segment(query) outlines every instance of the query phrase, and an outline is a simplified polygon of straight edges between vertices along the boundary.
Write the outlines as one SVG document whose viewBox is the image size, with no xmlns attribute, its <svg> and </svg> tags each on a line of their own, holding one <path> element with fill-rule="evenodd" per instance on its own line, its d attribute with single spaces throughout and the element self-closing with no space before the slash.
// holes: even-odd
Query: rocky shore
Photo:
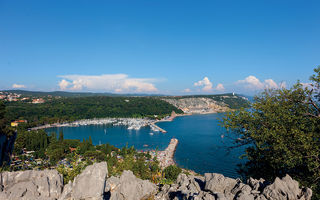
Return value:
<svg viewBox="0 0 320 200">
<path fill-rule="evenodd" d="M 143 199 L 166 200 L 172 199 L 177 200 L 187 200 L 191 199 L 196 200 L 310 200 L 312 195 L 311 189 L 302 187 L 301 189 L 298 182 L 294 180 L 288 175 L 282 178 L 277 178 L 272 182 L 268 182 L 262 179 L 257 180 L 251 178 L 245 183 L 238 179 L 227 178 L 220 174 L 212 173 L 207 173 L 203 176 L 193 176 L 184 174 L 180 174 L 174 184 L 168 185 L 156 185 L 146 180 L 142 180 L 134 176 L 131 171 L 125 171 L 118 177 L 108 176 L 107 162 L 101 162 L 89 166 L 71 182 L 63 185 L 63 177 L 55 170 L 36 171 L 32 170 L 15 172 L 2 172 L 0 175 L 0 200 L 101 200 L 139 200 Z"/>
</svg>

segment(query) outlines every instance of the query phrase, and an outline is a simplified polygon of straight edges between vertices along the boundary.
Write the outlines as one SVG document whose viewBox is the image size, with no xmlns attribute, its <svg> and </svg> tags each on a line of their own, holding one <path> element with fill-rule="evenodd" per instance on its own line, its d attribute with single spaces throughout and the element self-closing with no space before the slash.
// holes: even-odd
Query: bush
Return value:
<svg viewBox="0 0 320 200">
<path fill-rule="evenodd" d="M 182 171 L 181 168 L 178 167 L 174 165 L 170 165 L 172 166 L 169 166 L 163 170 L 164 175 L 165 173 L 165 178 L 171 180 L 171 181 L 175 181 L 176 180 L 178 176 L 181 172 Z"/>
</svg>

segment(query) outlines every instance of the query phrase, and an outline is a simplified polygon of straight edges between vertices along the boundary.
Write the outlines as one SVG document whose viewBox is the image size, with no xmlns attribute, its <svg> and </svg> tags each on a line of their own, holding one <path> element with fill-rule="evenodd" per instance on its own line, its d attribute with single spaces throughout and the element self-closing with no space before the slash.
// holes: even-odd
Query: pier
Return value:
<svg viewBox="0 0 320 200">
<path fill-rule="evenodd" d="M 163 151 L 159 151 L 157 155 L 157 160 L 159 161 L 160 165 L 161 168 L 165 168 L 171 165 L 173 165 L 175 164 L 173 159 L 176 148 L 178 144 L 178 140 L 176 138 L 172 138 L 167 148 Z"/>
<path fill-rule="evenodd" d="M 150 126 L 152 130 L 159 131 L 163 133 L 167 133 L 167 131 L 161 128 L 155 124 L 157 122 L 152 122 L 148 125 Z"/>
</svg>

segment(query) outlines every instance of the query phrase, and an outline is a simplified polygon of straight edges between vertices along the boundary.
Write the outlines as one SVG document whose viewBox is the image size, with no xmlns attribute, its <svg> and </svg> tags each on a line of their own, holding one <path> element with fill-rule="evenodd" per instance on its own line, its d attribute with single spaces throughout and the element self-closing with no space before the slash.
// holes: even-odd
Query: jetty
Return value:
<svg viewBox="0 0 320 200">
<path fill-rule="evenodd" d="M 167 148 L 163 151 L 159 151 L 157 155 L 157 159 L 159 162 L 161 168 L 165 168 L 171 165 L 174 165 L 175 163 L 173 159 L 176 148 L 178 144 L 178 139 L 174 138 L 172 138 Z"/>
<path fill-rule="evenodd" d="M 157 122 L 151 122 L 149 125 L 152 130 L 155 131 L 159 131 L 163 133 L 167 133 L 167 131 L 161 128 L 155 124 Z"/>
</svg>

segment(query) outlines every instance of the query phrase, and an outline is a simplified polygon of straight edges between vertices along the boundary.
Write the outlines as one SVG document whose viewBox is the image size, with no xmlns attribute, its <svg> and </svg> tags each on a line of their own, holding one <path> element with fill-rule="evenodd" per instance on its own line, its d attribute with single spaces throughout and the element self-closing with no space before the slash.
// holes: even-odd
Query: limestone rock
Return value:
<svg viewBox="0 0 320 200">
<path fill-rule="evenodd" d="M 167 185 L 163 186 L 155 197 L 155 199 L 160 200 L 178 199 L 179 200 L 183 199 L 184 200 L 192 199 L 197 200 L 215 200 L 215 196 L 211 194 L 206 191 L 203 191 L 204 185 L 204 179 L 201 177 L 193 176 L 184 174 L 180 174 L 177 179 L 175 184 L 173 184 L 169 186 Z"/>
<path fill-rule="evenodd" d="M 64 186 L 63 191 L 59 199 L 60 200 L 64 200 L 71 199 L 72 191 L 72 183 L 70 180 L 69 183 Z"/>
<path fill-rule="evenodd" d="M 213 173 L 205 173 L 205 190 L 207 190 L 213 193 L 214 194 L 224 194 L 225 198 L 229 199 L 233 199 L 234 195 L 231 192 L 233 188 L 237 185 L 237 180 L 231 178 L 225 177 L 221 174 Z"/>
<path fill-rule="evenodd" d="M 263 190 L 263 195 L 267 198 L 265 199 L 282 200 L 310 200 L 312 195 L 312 191 L 310 194 L 310 189 L 303 189 L 303 190 L 299 188 L 299 183 L 291 178 L 289 175 L 287 175 L 281 179 L 280 178 L 276 178 L 274 182 Z M 303 191 L 305 190 L 306 192 Z"/>
<path fill-rule="evenodd" d="M 1 186 L 3 191 L 1 192 L 0 199 L 13 199 L 11 200 L 20 199 L 58 199 L 61 194 L 63 186 L 63 180 L 62 176 L 55 170 L 42 170 L 44 171 L 26 170 L 28 171 L 10 172 L 5 172 L 1 173 Z"/>
<path fill-rule="evenodd" d="M 94 163 L 93 165 L 87 166 L 83 172 L 74 179 L 72 186 L 72 193 L 71 195 L 72 199 L 83 199 L 98 200 L 103 199 L 103 197 L 105 189 L 105 181 L 108 174 L 107 162 L 101 162 L 99 163 Z"/>
<path fill-rule="evenodd" d="M 152 183 L 146 180 L 142 180 L 138 178 L 135 177 L 131 171 L 124 171 L 119 179 L 115 178 L 109 178 L 106 183 L 106 190 L 111 193 L 110 194 L 110 200 L 138 200 L 147 198 L 151 196 L 157 192 L 157 190 L 156 186 Z"/>
</svg>

